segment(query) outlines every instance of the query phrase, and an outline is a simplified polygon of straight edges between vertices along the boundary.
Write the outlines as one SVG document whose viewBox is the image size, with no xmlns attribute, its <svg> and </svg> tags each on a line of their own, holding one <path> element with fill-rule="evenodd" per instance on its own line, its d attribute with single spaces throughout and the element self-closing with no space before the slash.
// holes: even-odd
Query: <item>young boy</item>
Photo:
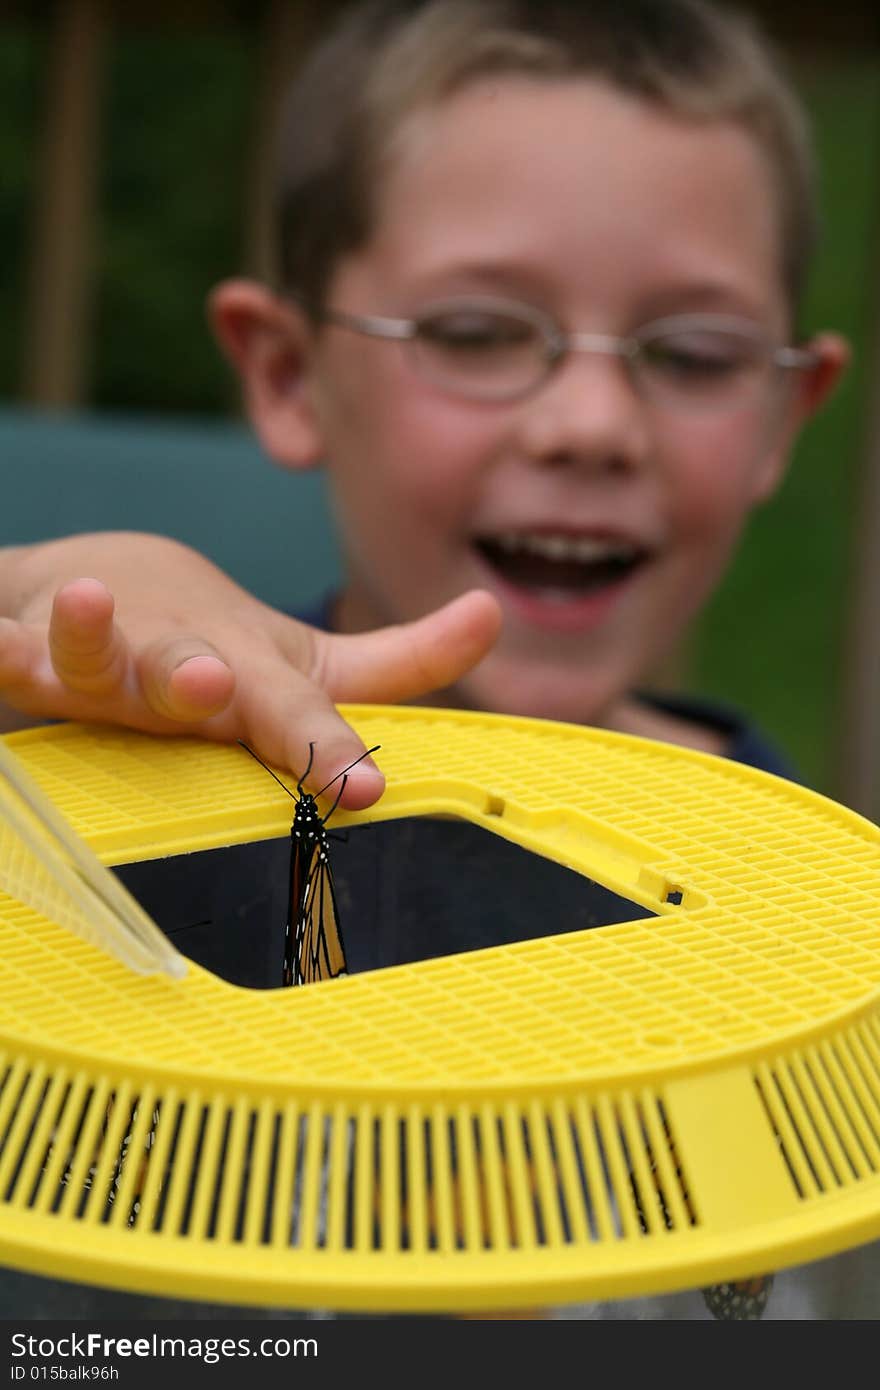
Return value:
<svg viewBox="0 0 880 1390">
<path fill-rule="evenodd" d="M 750 512 L 778 487 L 795 433 L 828 395 L 846 362 L 846 345 L 833 333 L 796 341 L 798 304 L 814 235 L 809 157 L 798 107 L 747 24 L 700 0 L 535 5 L 523 0 L 432 0 L 359 6 L 317 51 L 291 94 L 281 185 L 284 290 L 234 280 L 215 290 L 210 309 L 217 337 L 241 377 L 249 414 L 266 451 L 292 471 L 326 463 L 345 560 L 345 583 L 309 627 L 264 608 L 199 556 L 159 537 L 84 537 L 5 554 L 0 573 L 6 628 L 0 631 L 0 688 L 23 715 L 110 719 L 149 729 L 246 738 L 265 758 L 301 771 L 315 741 L 312 785 L 321 786 L 363 749 L 332 708 L 332 701 L 414 699 L 588 723 L 688 745 L 784 772 L 781 757 L 738 717 L 688 700 L 659 701 L 639 686 L 683 632 L 721 575 Z M 871 1258 L 871 1250 L 778 1279 L 781 1316 L 855 1316 L 854 1303 L 833 1304 L 833 1271 Z M 589 1316 L 699 1316 L 699 1295 L 607 1306 Z M 363 808 L 381 795 L 381 773 L 366 761 L 351 773 L 344 804 Z"/>
<path fill-rule="evenodd" d="M 662 708 L 633 693 L 712 590 L 750 510 L 777 486 L 795 430 L 827 394 L 846 357 L 842 342 L 826 333 L 799 355 L 789 348 L 813 232 L 809 163 L 797 108 L 746 29 L 697 4 L 502 6 L 456 3 L 359 9 L 301 78 L 291 102 L 283 179 L 285 294 L 239 281 L 220 286 L 211 306 L 218 337 L 240 372 L 256 432 L 277 462 L 296 470 L 326 459 L 347 562 L 346 585 L 326 617 L 340 634 L 416 620 L 469 590 L 489 590 L 412 633 L 333 645 L 255 604 L 202 560 L 170 542 L 80 538 L 5 557 L 3 611 L 27 627 L 6 629 L 3 682 L 9 703 L 33 716 L 107 717 L 162 730 L 179 721 L 220 737 L 247 736 L 264 755 L 301 769 L 308 740 L 317 739 L 316 786 L 360 749 L 341 734 L 324 698 L 407 699 L 443 686 L 449 702 L 601 724 L 724 752 L 737 752 L 731 729 L 704 710 Z M 87 573 L 109 581 L 128 646 L 106 645 L 109 599 L 89 585 L 60 596 L 49 657 L 41 628 L 58 580 Z M 367 804 L 382 788 L 376 773 L 362 765 L 347 787 L 346 805 Z"/>
</svg>

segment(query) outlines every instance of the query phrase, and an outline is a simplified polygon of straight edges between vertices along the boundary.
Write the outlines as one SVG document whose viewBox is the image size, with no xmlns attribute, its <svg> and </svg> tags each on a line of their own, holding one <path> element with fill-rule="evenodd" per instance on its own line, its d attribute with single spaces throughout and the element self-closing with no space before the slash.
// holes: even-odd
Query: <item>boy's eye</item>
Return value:
<svg viewBox="0 0 880 1390">
<path fill-rule="evenodd" d="M 757 366 L 756 345 L 747 338 L 736 334 L 710 333 L 702 332 L 697 334 L 669 335 L 643 340 L 640 346 L 639 357 L 646 370 L 661 372 L 666 375 L 697 379 L 708 379 L 734 375 Z"/>
<path fill-rule="evenodd" d="M 458 353 L 485 354 L 536 345 L 538 336 L 534 324 L 513 316 L 469 310 L 455 310 L 427 316 L 418 321 L 417 336 L 425 346 Z"/>
</svg>

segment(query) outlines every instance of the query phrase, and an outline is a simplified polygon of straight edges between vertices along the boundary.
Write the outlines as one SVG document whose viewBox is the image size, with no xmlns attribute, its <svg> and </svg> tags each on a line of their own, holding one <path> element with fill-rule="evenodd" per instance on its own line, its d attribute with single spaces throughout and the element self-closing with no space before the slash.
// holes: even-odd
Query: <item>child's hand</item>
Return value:
<svg viewBox="0 0 880 1390">
<path fill-rule="evenodd" d="M 160 536 L 115 533 L 72 538 L 0 552 L 0 628 L 0 701 L 30 718 L 19 720 L 0 704 L 0 728 L 54 718 L 110 722 L 160 734 L 193 733 L 219 740 L 243 739 L 266 760 L 297 773 L 307 765 L 309 742 L 316 744 L 309 785 L 319 789 L 363 751 L 363 744 L 334 708 L 334 701 L 395 702 L 429 694 L 454 682 L 486 653 L 497 636 L 501 613 L 489 594 L 473 590 L 420 621 L 356 636 L 328 635 L 288 618 L 254 598 L 197 552 Z M 371 805 L 382 793 L 385 779 L 370 759 L 351 770 L 341 804 L 353 810 Z M 84 572 L 100 578 L 74 578 Z"/>
</svg>

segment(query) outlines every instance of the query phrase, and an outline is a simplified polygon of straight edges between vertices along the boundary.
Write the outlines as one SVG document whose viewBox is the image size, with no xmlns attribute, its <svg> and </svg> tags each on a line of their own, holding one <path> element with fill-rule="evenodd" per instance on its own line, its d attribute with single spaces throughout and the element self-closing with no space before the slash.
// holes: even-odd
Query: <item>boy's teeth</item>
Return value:
<svg viewBox="0 0 880 1390">
<path fill-rule="evenodd" d="M 614 559 L 626 561 L 635 557 L 635 547 L 623 542 L 586 537 L 573 537 L 556 534 L 530 534 L 507 532 L 498 537 L 498 545 L 509 554 L 524 553 L 554 560 L 586 563 Z"/>
<path fill-rule="evenodd" d="M 476 542 L 484 558 L 508 583 L 523 589 L 541 593 L 545 600 L 550 596 L 560 603 L 623 581 L 647 556 L 644 551 L 622 539 L 559 533 L 544 531 L 531 533 L 511 530 Z"/>
</svg>

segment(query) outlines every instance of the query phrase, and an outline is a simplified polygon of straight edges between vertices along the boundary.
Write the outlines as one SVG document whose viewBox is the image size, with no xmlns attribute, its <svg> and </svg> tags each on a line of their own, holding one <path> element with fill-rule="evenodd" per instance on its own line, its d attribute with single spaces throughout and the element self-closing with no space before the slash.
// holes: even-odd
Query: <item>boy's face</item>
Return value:
<svg viewBox="0 0 880 1390">
<path fill-rule="evenodd" d="M 380 341 L 338 326 L 324 326 L 308 343 L 296 409 L 309 421 L 310 450 L 292 446 L 288 463 L 327 458 L 349 576 L 338 615 L 343 629 L 359 630 L 418 617 L 471 587 L 489 588 L 503 606 L 504 624 L 496 648 L 449 696 L 457 703 L 508 712 L 610 724 L 621 723 L 627 694 L 666 653 L 719 579 L 750 509 L 778 484 L 791 435 L 824 389 L 802 381 L 777 395 L 775 407 L 690 410 L 641 399 L 619 357 L 572 351 L 533 393 L 506 403 L 464 399 L 420 376 L 404 344 Z M 780 278 L 777 206 L 763 158 L 747 134 L 732 125 L 680 121 L 595 81 L 548 82 L 509 78 L 480 82 L 403 127 L 382 189 L 380 216 L 370 245 L 339 263 L 327 306 L 353 314 L 408 318 L 439 302 L 489 296 L 541 309 L 568 332 L 623 336 L 667 316 L 709 313 L 748 319 L 781 345 L 790 331 Z M 836 343 L 827 339 L 823 381 L 833 377 Z"/>
</svg>

